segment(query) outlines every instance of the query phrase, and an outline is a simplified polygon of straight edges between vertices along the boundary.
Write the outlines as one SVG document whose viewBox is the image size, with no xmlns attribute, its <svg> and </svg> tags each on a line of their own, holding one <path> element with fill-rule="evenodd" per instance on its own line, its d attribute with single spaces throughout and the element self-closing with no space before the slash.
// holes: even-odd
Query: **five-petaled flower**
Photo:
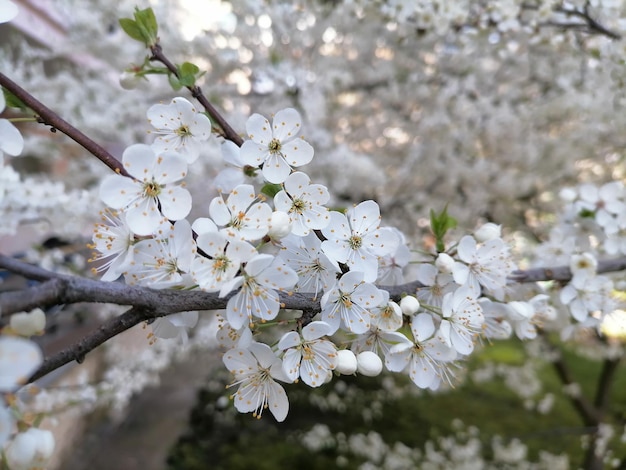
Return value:
<svg viewBox="0 0 626 470">
<path fill-rule="evenodd" d="M 287 108 L 276 113 L 271 126 L 266 118 L 258 114 L 253 114 L 246 123 L 246 129 L 250 140 L 245 141 L 241 148 L 241 159 L 245 164 L 256 167 L 263 165 L 262 172 L 266 180 L 272 183 L 283 183 L 291 172 L 292 167 L 297 167 L 307 164 L 312 160 L 314 152 L 313 147 L 299 136 L 301 125 L 301 117 L 295 109 Z"/>
<path fill-rule="evenodd" d="M 114 209 L 123 210 L 126 214 L 126 220 L 131 231 L 138 235 L 152 235 L 164 218 L 174 221 L 185 218 L 190 212 L 192 203 L 190 194 L 179 182 L 187 175 L 187 162 L 179 154 L 172 152 L 158 154 L 150 147 L 144 144 L 136 144 L 127 148 L 123 154 L 123 164 L 130 176 L 110 175 L 104 179 L 100 187 L 100 196 L 104 203 Z"/>
</svg>

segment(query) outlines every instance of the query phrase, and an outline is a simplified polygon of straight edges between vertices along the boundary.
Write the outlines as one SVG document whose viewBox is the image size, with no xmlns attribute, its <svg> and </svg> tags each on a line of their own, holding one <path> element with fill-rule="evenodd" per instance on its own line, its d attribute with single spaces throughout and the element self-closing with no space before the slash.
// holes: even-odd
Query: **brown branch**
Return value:
<svg viewBox="0 0 626 470">
<path fill-rule="evenodd" d="M 239 146 L 243 145 L 243 140 L 239 134 L 233 129 L 217 110 L 208 100 L 199 86 L 188 86 L 187 89 L 191 92 L 192 96 L 199 101 L 214 121 L 219 125 L 227 139 Z M 158 43 L 150 47 L 152 55 L 151 60 L 161 62 L 170 72 L 178 78 L 180 78 L 177 67 L 163 54 L 161 45 Z"/>
<path fill-rule="evenodd" d="M 569 281 L 573 277 L 569 266 L 558 266 L 556 267 L 536 268 L 525 270 L 514 271 L 508 278 L 513 282 L 525 283 L 552 280 L 559 281 Z M 598 261 L 597 274 L 613 272 L 617 272 L 626 270 L 626 257 L 622 257 L 614 259 Z"/>
<path fill-rule="evenodd" d="M 68 363 L 74 361 L 81 363 L 84 359 L 87 353 L 93 350 L 108 340 L 142 322 L 155 317 L 154 313 L 147 309 L 135 307 L 120 315 L 105 322 L 96 330 L 82 338 L 80 341 L 53 355 L 45 359 L 43 363 L 36 372 L 32 375 L 28 381 L 29 384 Z"/>
<path fill-rule="evenodd" d="M 0 84 L 12 93 L 37 114 L 37 118 L 39 122 L 51 127 L 51 130 L 59 130 L 87 150 L 115 172 L 125 176 L 129 176 L 123 167 L 122 163 L 97 143 L 63 119 L 49 108 L 35 98 L 29 93 L 14 82 L 5 75 L 0 72 Z"/>
</svg>

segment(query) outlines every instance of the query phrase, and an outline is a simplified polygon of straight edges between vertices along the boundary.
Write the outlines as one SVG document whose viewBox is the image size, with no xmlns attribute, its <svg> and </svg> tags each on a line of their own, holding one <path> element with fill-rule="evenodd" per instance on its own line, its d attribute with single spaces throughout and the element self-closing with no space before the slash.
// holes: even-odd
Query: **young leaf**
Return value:
<svg viewBox="0 0 626 470">
<path fill-rule="evenodd" d="M 135 21 L 129 18 L 123 18 L 119 19 L 119 23 L 122 28 L 127 35 L 136 40 L 141 42 L 145 42 L 142 33 L 140 29 Z"/>
<path fill-rule="evenodd" d="M 282 185 L 280 184 L 267 183 L 262 187 L 261 192 L 271 198 L 272 198 L 279 192 L 283 189 Z"/>
</svg>

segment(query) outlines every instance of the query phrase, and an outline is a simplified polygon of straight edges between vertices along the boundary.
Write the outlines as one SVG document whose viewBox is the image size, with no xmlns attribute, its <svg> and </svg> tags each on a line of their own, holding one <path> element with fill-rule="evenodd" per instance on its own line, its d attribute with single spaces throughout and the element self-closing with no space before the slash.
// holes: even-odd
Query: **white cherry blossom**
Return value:
<svg viewBox="0 0 626 470">
<path fill-rule="evenodd" d="M 189 285 L 191 281 L 190 271 L 192 261 L 196 248 L 192 237 L 191 228 L 187 220 L 180 220 L 172 227 L 168 224 L 160 237 L 141 240 L 133 246 L 133 259 L 124 275 L 127 283 L 144 285 L 159 289 Z"/>
<path fill-rule="evenodd" d="M 267 345 L 255 342 L 249 345 L 247 349 L 232 349 L 226 352 L 223 357 L 224 364 L 234 376 L 235 381 L 230 386 L 240 385 L 232 397 L 237 410 L 243 413 L 252 412 L 254 417 L 260 418 L 264 409 L 269 409 L 278 422 L 283 422 L 288 413 L 289 407 L 288 399 L 283 387 L 275 381 L 279 380 L 285 382 L 291 382 L 283 371 L 282 362 Z"/>
<path fill-rule="evenodd" d="M 247 324 L 255 317 L 265 321 L 274 319 L 278 313 L 280 306 L 278 291 L 282 291 L 293 287 L 297 281 L 297 274 L 280 259 L 268 254 L 258 254 L 248 261 L 241 275 L 236 277 L 232 281 L 225 283 L 219 295 L 224 296 L 234 289 L 241 287 L 238 293 L 228 300 L 226 315 L 228 322 L 234 329 L 238 329 Z"/>
<path fill-rule="evenodd" d="M 129 147 L 124 151 L 122 159 L 124 167 L 131 176 L 109 175 L 103 181 L 100 187 L 100 196 L 104 203 L 112 208 L 125 211 L 127 224 L 133 233 L 140 235 L 151 235 L 158 227 L 164 216 L 168 219 L 174 221 L 182 219 L 188 215 L 191 209 L 191 195 L 179 182 L 187 175 L 187 162 L 179 154 L 172 152 L 158 154 L 149 146 L 142 144 L 136 144 Z"/>
<path fill-rule="evenodd" d="M 330 212 L 330 222 L 321 232 L 328 239 L 322 242 L 322 249 L 329 258 L 334 261 L 347 264 L 351 270 L 363 272 L 365 282 L 374 282 L 378 275 L 378 258 L 395 252 L 398 247 L 400 240 L 396 232 L 389 228 L 380 228 L 380 212 L 378 204 L 374 201 L 369 200 L 363 202 L 349 210 L 346 215 L 335 211 Z"/>
<path fill-rule="evenodd" d="M 146 112 L 150 124 L 157 129 L 149 132 L 157 135 L 151 146 L 157 154 L 174 151 L 185 157 L 188 165 L 196 161 L 204 144 L 210 138 L 212 125 L 208 117 L 197 111 L 191 102 L 181 97 L 173 98 L 170 104 L 155 104 Z"/>
<path fill-rule="evenodd" d="M 358 271 L 350 271 L 342 276 L 331 289 L 324 294 L 320 303 L 322 320 L 331 325 L 333 334 L 342 325 L 348 331 L 358 334 L 366 332 L 370 328 L 371 318 L 371 311 L 382 302 L 382 294 L 373 284 L 364 282 L 364 274 Z"/>
<path fill-rule="evenodd" d="M 201 289 L 211 292 L 219 292 L 225 283 L 233 279 L 239 270 L 242 264 L 250 260 L 257 252 L 255 248 L 247 242 L 239 240 L 232 240 L 222 233 L 218 232 L 206 232 L 199 235 L 196 240 L 197 248 L 209 257 L 197 255 L 192 262 L 191 269 L 192 276 Z"/>
<path fill-rule="evenodd" d="M 239 185 L 229 194 L 225 202 L 222 196 L 214 197 L 209 206 L 209 212 L 213 220 L 229 238 L 252 241 L 262 239 L 268 232 L 273 210 L 268 204 L 258 201 L 253 185 Z"/>
<path fill-rule="evenodd" d="M 469 286 L 464 286 L 459 288 L 453 293 L 449 293 L 444 297 L 442 307 L 442 320 L 440 326 L 440 334 L 448 346 L 453 348 L 461 354 L 468 355 L 473 351 L 475 341 L 481 333 L 481 329 L 484 322 L 484 316 L 481 308 L 475 297 L 474 292 Z"/>
<path fill-rule="evenodd" d="M 312 230 L 318 230 L 327 226 L 330 221 L 329 210 L 323 205 L 329 202 L 330 196 L 326 187 L 319 184 L 310 184 L 310 178 L 305 173 L 299 172 L 294 172 L 286 178 L 283 184 L 284 188 L 275 195 L 274 200 L 275 209 L 288 213 L 292 224 L 292 232 L 296 235 L 301 236 L 305 236 Z"/>
<path fill-rule="evenodd" d="M 88 246 L 96 251 L 90 261 L 98 263 L 96 267 L 92 269 L 95 272 L 107 271 L 102 276 L 102 281 L 115 281 L 131 263 L 133 256 L 133 245 L 136 243 L 134 235 L 126 223 L 124 213 L 119 213 L 107 208 L 101 212 L 101 222 L 95 224 L 92 239 L 92 244 Z"/>
<path fill-rule="evenodd" d="M 288 236 L 281 240 L 281 250 L 277 255 L 282 259 L 298 274 L 298 281 L 296 285 L 296 290 L 303 292 L 312 293 L 315 299 L 319 293 L 328 289 L 335 283 L 336 277 L 341 271 L 337 265 L 328 259 L 321 249 L 321 241 L 314 233 L 310 233 L 303 237 L 298 237 L 294 235 Z"/>
<path fill-rule="evenodd" d="M 391 347 L 385 358 L 385 365 L 391 372 L 401 372 L 408 367 L 410 379 L 420 388 L 426 388 L 437 389 L 442 381 L 450 383 L 453 376 L 450 366 L 457 356 L 456 351 L 445 343 L 441 338 L 436 335 L 436 329 L 432 316 L 428 313 L 422 313 L 412 317 L 411 328 L 414 340 L 412 341 L 405 337 L 405 340 Z"/>
<path fill-rule="evenodd" d="M 39 346 L 32 341 L 24 338 L 2 335 L 0 338 L 0 392 L 13 392 L 22 385 L 37 369 L 43 361 L 43 355 Z"/>
<path fill-rule="evenodd" d="M 291 172 L 292 167 L 298 167 L 307 164 L 312 160 L 314 152 L 313 147 L 299 136 L 301 125 L 301 116 L 295 109 L 287 108 L 276 113 L 271 125 L 266 118 L 258 114 L 253 114 L 246 123 L 246 130 L 250 140 L 245 141 L 241 148 L 241 158 L 245 164 L 256 167 L 263 165 L 262 171 L 266 180 L 272 183 L 283 183 Z"/>
<path fill-rule="evenodd" d="M 337 350 L 335 345 L 330 341 L 322 338 L 331 333 L 332 328 L 327 323 L 320 321 L 314 321 L 302 328 L 301 335 L 294 331 L 284 334 L 278 344 L 278 349 L 284 351 L 283 362 L 283 370 L 292 382 L 300 378 L 308 385 L 312 387 L 321 386 L 330 372 L 337 367 Z"/>
</svg>

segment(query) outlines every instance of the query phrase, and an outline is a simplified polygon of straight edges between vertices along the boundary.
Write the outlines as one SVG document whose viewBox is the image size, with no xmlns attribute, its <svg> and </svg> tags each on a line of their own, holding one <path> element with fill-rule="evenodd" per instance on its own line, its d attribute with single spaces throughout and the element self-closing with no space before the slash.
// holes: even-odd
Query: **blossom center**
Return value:
<svg viewBox="0 0 626 470">
<path fill-rule="evenodd" d="M 339 301 L 341 301 L 346 308 L 351 308 L 352 306 L 350 295 L 346 294 L 342 294 L 339 299 Z"/>
<path fill-rule="evenodd" d="M 240 212 L 231 220 L 230 225 L 230 226 L 236 228 L 234 229 L 239 229 L 243 226 L 246 214 L 242 211 L 238 211 Z"/>
<path fill-rule="evenodd" d="M 268 148 L 271 154 L 273 154 L 280 153 L 282 145 L 281 144 L 280 140 L 273 138 L 270 142 L 268 146 Z"/>
<path fill-rule="evenodd" d="M 176 135 L 177 135 L 182 138 L 189 137 L 192 135 L 191 131 L 187 125 L 184 124 L 175 130 Z"/>
<path fill-rule="evenodd" d="M 348 243 L 351 249 L 355 250 L 360 248 L 362 245 L 362 239 L 361 237 L 357 235 L 353 235 L 348 239 Z"/>
<path fill-rule="evenodd" d="M 143 185 L 143 194 L 147 197 L 154 198 L 158 197 L 161 192 L 161 188 L 162 189 L 160 185 L 154 181 L 149 181 L 151 182 L 145 182 Z"/>
<path fill-rule="evenodd" d="M 306 208 L 306 202 L 303 200 L 298 198 L 293 200 L 290 212 L 294 212 L 301 215 Z"/>
</svg>

